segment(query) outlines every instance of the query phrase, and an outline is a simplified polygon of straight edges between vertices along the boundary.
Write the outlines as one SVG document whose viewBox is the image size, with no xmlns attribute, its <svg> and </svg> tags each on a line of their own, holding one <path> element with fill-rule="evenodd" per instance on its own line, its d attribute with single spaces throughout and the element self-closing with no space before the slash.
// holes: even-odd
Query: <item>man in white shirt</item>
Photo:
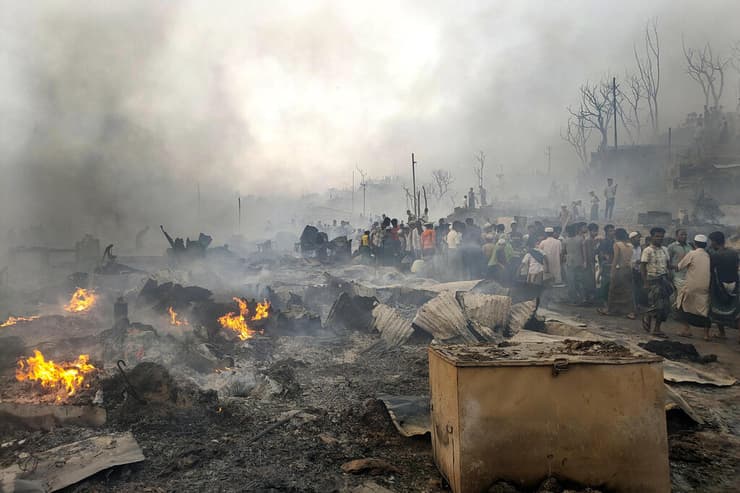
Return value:
<svg viewBox="0 0 740 493">
<path fill-rule="evenodd" d="M 454 221 L 452 227 L 446 236 L 446 240 L 448 251 L 448 261 L 449 273 L 452 279 L 459 280 L 462 274 L 462 255 L 460 247 L 462 240 L 462 234 L 460 230 L 462 226 L 459 221 Z"/>
<path fill-rule="evenodd" d="M 547 278 L 552 280 L 553 284 L 562 284 L 561 265 L 561 259 L 562 245 L 560 241 L 554 237 L 554 229 L 548 226 L 545 230 L 546 238 L 541 242 L 539 247 L 544 253 L 546 258 L 547 274 Z"/>
</svg>

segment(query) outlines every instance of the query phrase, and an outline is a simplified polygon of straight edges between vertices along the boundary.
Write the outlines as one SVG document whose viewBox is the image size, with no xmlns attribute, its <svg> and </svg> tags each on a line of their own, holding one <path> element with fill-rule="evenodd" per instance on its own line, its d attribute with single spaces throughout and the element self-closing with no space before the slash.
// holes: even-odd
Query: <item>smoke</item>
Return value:
<svg viewBox="0 0 740 493">
<path fill-rule="evenodd" d="M 452 168 L 460 191 L 473 184 L 473 153 L 484 149 L 492 173 L 545 169 L 544 148 L 552 144 L 554 167 L 566 176 L 576 171 L 576 158 L 559 138 L 568 105 L 576 102 L 578 84 L 610 72 L 619 75 L 634 67 L 633 44 L 641 42 L 645 20 L 658 15 L 664 59 L 661 104 L 664 125 L 677 124 L 685 113 L 700 108 L 703 96 L 683 72 L 680 45 L 681 33 L 694 45 L 710 41 L 720 48 L 736 40 L 737 1 L 592 2 L 584 0 L 533 6 L 525 2 L 375 2 L 366 5 L 353 2 L 198 2 L 134 1 L 116 2 L 4 1 L 0 33 L 3 53 L 0 80 L 0 159 L 3 175 L 3 229 L 41 226 L 40 240 L 60 245 L 87 231 L 117 239 L 131 238 L 141 226 L 163 224 L 191 235 L 200 230 L 234 232 L 234 204 L 237 194 L 254 196 L 245 215 L 251 227 L 275 212 L 276 197 L 285 205 L 291 197 L 351 184 L 351 170 L 358 165 L 372 176 L 407 174 L 410 152 L 416 152 L 422 182 L 436 168 Z M 732 107 L 738 86 L 733 72 L 724 99 Z"/>
</svg>

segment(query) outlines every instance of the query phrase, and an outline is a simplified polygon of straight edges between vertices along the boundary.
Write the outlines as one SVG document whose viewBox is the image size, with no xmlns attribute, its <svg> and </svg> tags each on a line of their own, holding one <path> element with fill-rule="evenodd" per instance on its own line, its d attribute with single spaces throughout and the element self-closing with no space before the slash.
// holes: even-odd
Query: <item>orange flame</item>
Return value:
<svg viewBox="0 0 740 493">
<path fill-rule="evenodd" d="M 18 322 L 31 321 L 40 318 L 37 314 L 36 316 L 24 317 L 18 317 L 10 316 L 4 323 L 0 324 L 0 328 L 16 325 Z"/>
<path fill-rule="evenodd" d="M 255 321 L 264 319 L 269 317 L 269 310 L 271 306 L 270 302 L 265 299 L 263 303 L 257 303 L 254 316 L 252 316 L 251 320 Z"/>
<path fill-rule="evenodd" d="M 239 305 L 239 315 L 234 312 L 230 312 L 223 316 L 219 317 L 218 321 L 222 327 L 237 332 L 238 336 L 242 341 L 252 338 L 256 333 L 261 332 L 250 328 L 247 323 L 247 318 L 249 311 L 246 301 L 235 297 L 232 299 Z M 255 315 L 250 320 L 259 320 L 269 317 L 268 312 L 270 305 L 266 299 L 265 302 L 257 304 Z"/>
<path fill-rule="evenodd" d="M 97 298 L 93 291 L 80 288 L 77 289 L 72 296 L 69 303 L 64 308 L 67 312 L 74 313 L 80 313 L 89 311 L 95 303 Z"/>
<path fill-rule="evenodd" d="M 95 367 L 88 362 L 89 355 L 79 355 L 74 362 L 63 362 L 58 364 L 50 360 L 46 360 L 40 351 L 34 349 L 34 355 L 24 360 L 19 360 L 15 378 L 19 381 L 31 380 L 40 382 L 42 387 L 62 393 L 66 392 L 66 397 L 72 396 L 82 387 L 84 380 L 84 375 L 94 371 Z M 62 396 L 58 396 L 56 400 L 61 400 Z"/>
<path fill-rule="evenodd" d="M 170 325 L 177 326 L 187 325 L 188 323 L 186 319 L 181 319 L 183 320 L 178 319 L 178 313 L 174 311 L 173 307 L 169 307 L 167 311 L 169 315 L 170 319 Z"/>
</svg>

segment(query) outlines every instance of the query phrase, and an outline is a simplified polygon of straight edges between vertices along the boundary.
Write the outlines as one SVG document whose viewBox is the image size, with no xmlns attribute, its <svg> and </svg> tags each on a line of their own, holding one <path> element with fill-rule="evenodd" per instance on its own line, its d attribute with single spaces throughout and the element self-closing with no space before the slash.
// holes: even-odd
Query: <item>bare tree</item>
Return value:
<svg viewBox="0 0 740 493">
<path fill-rule="evenodd" d="M 718 107 L 724 90 L 725 80 L 725 71 L 731 60 L 730 57 L 723 56 L 719 54 L 715 55 L 710 44 L 706 43 L 702 50 L 691 48 L 687 48 L 682 37 L 682 43 L 683 51 L 687 64 L 687 74 L 700 85 L 705 97 L 705 105 L 709 107 L 710 101 L 710 95 L 713 102 L 713 106 Z"/>
<path fill-rule="evenodd" d="M 356 170 L 357 170 L 361 177 L 360 188 L 362 188 L 363 194 L 363 210 L 362 217 L 365 217 L 366 213 L 366 203 L 367 181 L 367 172 L 364 170 L 359 168 L 359 166 L 356 166 Z"/>
<path fill-rule="evenodd" d="M 413 204 L 415 199 L 414 200 L 414 195 L 411 191 L 407 186 L 403 185 L 402 187 L 405 192 L 406 202 L 406 206 L 409 211 L 413 207 L 409 204 Z"/>
<path fill-rule="evenodd" d="M 607 148 L 609 127 L 613 116 L 613 110 L 612 91 L 610 77 L 607 77 L 600 82 L 594 84 L 587 82 L 579 87 L 580 105 L 578 111 L 568 106 L 568 110 L 572 117 L 586 128 L 594 129 L 598 131 L 600 135 L 600 142 L 598 150 L 603 151 Z"/>
<path fill-rule="evenodd" d="M 657 27 L 658 21 L 657 16 L 647 21 L 645 28 L 644 53 L 641 57 L 639 53 L 636 44 L 633 48 L 638 71 L 638 77 L 648 104 L 649 114 L 654 137 L 658 134 L 659 128 L 659 114 L 658 97 L 660 85 L 660 45 Z"/>
<path fill-rule="evenodd" d="M 587 144 L 591 134 L 592 128 L 586 126 L 583 118 L 579 115 L 577 116 L 571 115 L 568 119 L 565 131 L 561 130 L 560 134 L 562 139 L 571 145 L 575 151 L 579 159 L 584 166 L 588 165 L 588 153 Z"/>
<path fill-rule="evenodd" d="M 448 193 L 450 185 L 454 182 L 454 178 L 450 172 L 442 169 L 437 169 L 432 172 L 432 176 L 435 184 L 433 192 L 437 200 L 440 201 Z"/>
<path fill-rule="evenodd" d="M 486 157 L 485 153 L 481 149 L 475 156 L 475 158 L 477 163 L 474 168 L 475 173 L 477 178 L 479 188 L 483 188 L 484 184 L 484 170 Z"/>
<path fill-rule="evenodd" d="M 624 83 L 626 88 L 619 87 L 621 97 L 618 101 L 619 105 L 617 109 L 623 125 L 628 134 L 633 145 L 640 144 L 642 124 L 640 113 L 641 107 L 641 101 L 647 99 L 647 94 L 644 85 L 640 76 L 635 74 L 626 74 Z"/>
<path fill-rule="evenodd" d="M 734 68 L 740 73 L 740 39 L 731 45 L 731 62 Z"/>
</svg>

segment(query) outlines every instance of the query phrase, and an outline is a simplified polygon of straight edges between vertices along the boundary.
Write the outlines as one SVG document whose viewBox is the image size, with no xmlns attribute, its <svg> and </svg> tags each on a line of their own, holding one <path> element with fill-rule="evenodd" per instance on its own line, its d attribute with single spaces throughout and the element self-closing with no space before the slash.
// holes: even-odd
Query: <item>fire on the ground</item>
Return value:
<svg viewBox="0 0 740 493">
<path fill-rule="evenodd" d="M 97 297 L 93 291 L 82 288 L 78 288 L 73 294 L 68 304 L 64 306 L 65 311 L 72 313 L 83 313 L 89 311 L 94 306 Z"/>
<path fill-rule="evenodd" d="M 247 321 L 256 321 L 268 318 L 269 316 L 270 303 L 266 300 L 257 303 L 254 315 L 250 318 L 248 317 L 249 311 L 248 306 L 246 301 L 235 297 L 233 299 L 237 304 L 239 308 L 239 313 L 230 312 L 223 316 L 219 317 L 218 321 L 222 328 L 229 329 L 236 332 L 240 340 L 246 340 L 251 338 L 257 333 L 261 331 L 250 328 Z"/>
<path fill-rule="evenodd" d="M 10 316 L 4 323 L 0 324 L 0 328 L 16 325 L 18 322 L 33 321 L 41 317 L 38 315 L 27 317 L 20 317 Z"/>
<path fill-rule="evenodd" d="M 51 360 L 47 360 L 39 350 L 34 350 L 34 355 L 25 359 L 20 359 L 16 371 L 16 378 L 19 382 L 28 380 L 37 382 L 47 391 L 57 393 L 57 402 L 73 395 L 85 385 L 85 377 L 96 369 L 89 361 L 89 355 L 79 355 L 75 361 L 57 363 Z"/>
<path fill-rule="evenodd" d="M 169 315 L 170 321 L 170 325 L 175 326 L 179 326 L 188 325 L 188 321 L 185 319 L 180 317 L 178 313 L 174 311 L 173 307 L 170 306 L 167 311 Z"/>
</svg>

